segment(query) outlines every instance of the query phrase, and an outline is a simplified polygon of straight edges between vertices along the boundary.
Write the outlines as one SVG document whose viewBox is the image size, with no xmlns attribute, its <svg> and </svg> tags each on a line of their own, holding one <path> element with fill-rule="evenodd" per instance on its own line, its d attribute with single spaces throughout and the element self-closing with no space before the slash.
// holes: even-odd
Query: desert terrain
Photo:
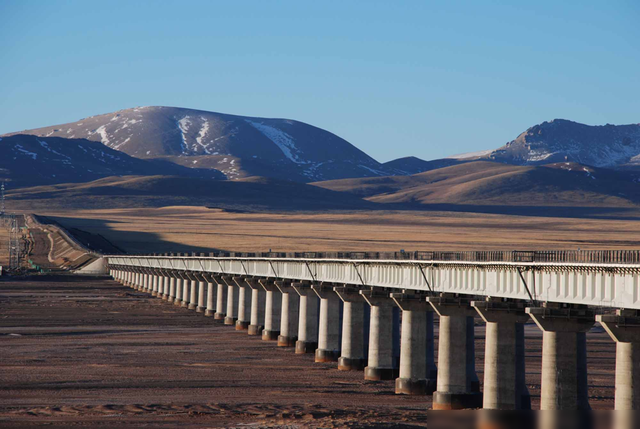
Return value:
<svg viewBox="0 0 640 429">
<path fill-rule="evenodd" d="M 69 229 L 77 229 L 103 237 L 124 251 L 131 253 L 204 252 L 219 250 L 256 252 L 267 251 L 363 251 L 464 250 L 626 249 L 636 248 L 640 238 L 636 215 L 631 214 L 618 215 L 608 212 L 584 218 L 549 216 L 520 216 L 480 213 L 464 213 L 440 211 L 343 211 L 310 213 L 238 212 L 200 207 L 166 207 L 101 210 L 47 211 L 41 212 Z"/>
<path fill-rule="evenodd" d="M 126 287 L 106 278 L 40 276 L 20 280 L 0 282 L 0 341 L 3 357 L 0 363 L 0 426 L 10 428 L 32 427 L 39 424 L 54 427 L 257 427 L 390 427 L 403 428 L 426 427 L 430 397 L 413 397 L 394 395 L 394 381 L 367 382 L 360 371 L 338 371 L 336 364 L 316 364 L 312 355 L 296 355 L 291 348 L 282 348 L 203 316 Z M 598 326 L 588 334 L 590 400 L 593 409 L 613 409 L 615 345 Z M 541 333 L 534 324 L 526 326 L 526 378 L 534 409 L 538 406 L 540 389 Z M 484 326 L 476 327 L 476 369 L 481 382 L 484 360 Z"/>
</svg>

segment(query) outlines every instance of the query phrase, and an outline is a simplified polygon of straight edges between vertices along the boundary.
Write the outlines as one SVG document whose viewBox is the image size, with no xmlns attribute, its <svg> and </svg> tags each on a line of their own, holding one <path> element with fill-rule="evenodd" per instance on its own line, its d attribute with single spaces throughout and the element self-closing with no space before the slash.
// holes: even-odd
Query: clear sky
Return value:
<svg viewBox="0 0 640 429">
<path fill-rule="evenodd" d="M 291 118 L 313 124 L 338 134 L 382 162 L 411 154 L 426 159 L 498 147 L 536 123 L 560 117 L 590 124 L 640 123 L 640 0 L 432 1 L 263 1 L 124 1 L 0 0 L 0 133 L 74 121 L 87 116 L 136 106 L 151 105 L 179 106 L 242 115 Z"/>
</svg>

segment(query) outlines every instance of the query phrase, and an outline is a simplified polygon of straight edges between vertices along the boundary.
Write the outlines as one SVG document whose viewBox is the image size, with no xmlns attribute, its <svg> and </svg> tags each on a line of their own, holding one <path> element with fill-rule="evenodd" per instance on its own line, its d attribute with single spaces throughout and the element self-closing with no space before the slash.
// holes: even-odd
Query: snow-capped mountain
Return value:
<svg viewBox="0 0 640 429">
<path fill-rule="evenodd" d="M 247 117 L 172 107 L 139 107 L 86 118 L 76 122 L 20 132 L 41 137 L 80 138 L 103 143 L 108 147 L 141 159 L 163 159 L 191 168 L 212 168 L 223 172 L 229 180 L 249 176 L 264 176 L 305 182 L 352 177 L 363 177 L 393 174 L 375 160 L 340 137 L 319 128 L 294 120 Z"/>
<path fill-rule="evenodd" d="M 57 137 L 40 137 L 32 135 L 17 134 L 0 138 L 0 178 L 13 181 L 11 188 L 33 185 L 54 184 L 72 182 L 85 182 L 111 176 L 130 175 L 150 176 L 155 175 L 212 178 L 224 178 L 219 172 L 212 170 L 190 169 L 171 163 L 138 159 L 107 147 L 98 142 L 81 139 L 68 139 Z"/>
<path fill-rule="evenodd" d="M 551 164 L 558 162 L 573 162 L 598 167 L 613 168 L 640 167 L 640 124 L 591 126 L 560 119 L 556 119 L 532 127 L 504 146 L 486 155 L 479 157 L 517 165 Z"/>
</svg>

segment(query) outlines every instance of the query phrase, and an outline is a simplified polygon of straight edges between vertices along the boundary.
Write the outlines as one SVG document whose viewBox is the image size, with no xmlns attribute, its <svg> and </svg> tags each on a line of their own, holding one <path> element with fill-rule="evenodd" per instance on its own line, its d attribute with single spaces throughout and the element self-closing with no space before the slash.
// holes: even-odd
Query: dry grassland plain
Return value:
<svg viewBox="0 0 640 429">
<path fill-rule="evenodd" d="M 586 219 L 449 212 L 403 211 L 340 212 L 330 213 L 240 213 L 201 207 L 166 207 L 164 208 L 58 211 L 41 213 L 52 217 L 68 228 L 76 228 L 102 236 L 129 253 L 144 252 L 202 252 L 218 250 L 239 251 L 352 251 L 447 250 L 626 249 L 637 248 L 640 237 L 637 220 L 631 217 L 624 218 Z"/>
</svg>

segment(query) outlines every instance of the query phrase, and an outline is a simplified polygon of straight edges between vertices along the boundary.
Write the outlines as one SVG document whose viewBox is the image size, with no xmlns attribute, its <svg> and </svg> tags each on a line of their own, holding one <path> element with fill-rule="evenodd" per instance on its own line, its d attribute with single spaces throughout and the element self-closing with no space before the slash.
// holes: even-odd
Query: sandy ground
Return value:
<svg viewBox="0 0 640 429">
<path fill-rule="evenodd" d="M 393 393 L 394 381 L 364 382 L 362 372 L 338 371 L 335 364 L 315 364 L 312 355 L 295 355 L 291 349 L 281 348 L 221 324 L 192 311 L 180 308 L 105 279 L 57 277 L 39 277 L 23 281 L 0 281 L 0 427 L 31 427 L 35 425 L 96 427 L 265 427 L 425 427 L 430 398 L 398 396 Z M 594 409 L 613 409 L 615 345 L 598 326 L 588 336 L 590 399 Z M 527 381 L 535 407 L 539 405 L 541 334 L 534 325 L 527 325 Z M 476 368 L 482 381 L 484 326 L 478 325 L 476 332 Z"/>
<path fill-rule="evenodd" d="M 620 218 L 581 219 L 556 217 L 522 216 L 442 212 L 352 212 L 330 213 L 235 213 L 201 207 L 169 207 L 157 209 L 128 209 L 71 211 L 42 213 L 52 216 L 67 228 L 73 227 L 104 236 L 110 241 L 129 253 L 150 252 L 206 252 L 217 250 L 257 252 L 268 251 L 363 251 L 466 250 L 625 249 L 637 248 L 640 236 L 636 220 Z"/>
</svg>

